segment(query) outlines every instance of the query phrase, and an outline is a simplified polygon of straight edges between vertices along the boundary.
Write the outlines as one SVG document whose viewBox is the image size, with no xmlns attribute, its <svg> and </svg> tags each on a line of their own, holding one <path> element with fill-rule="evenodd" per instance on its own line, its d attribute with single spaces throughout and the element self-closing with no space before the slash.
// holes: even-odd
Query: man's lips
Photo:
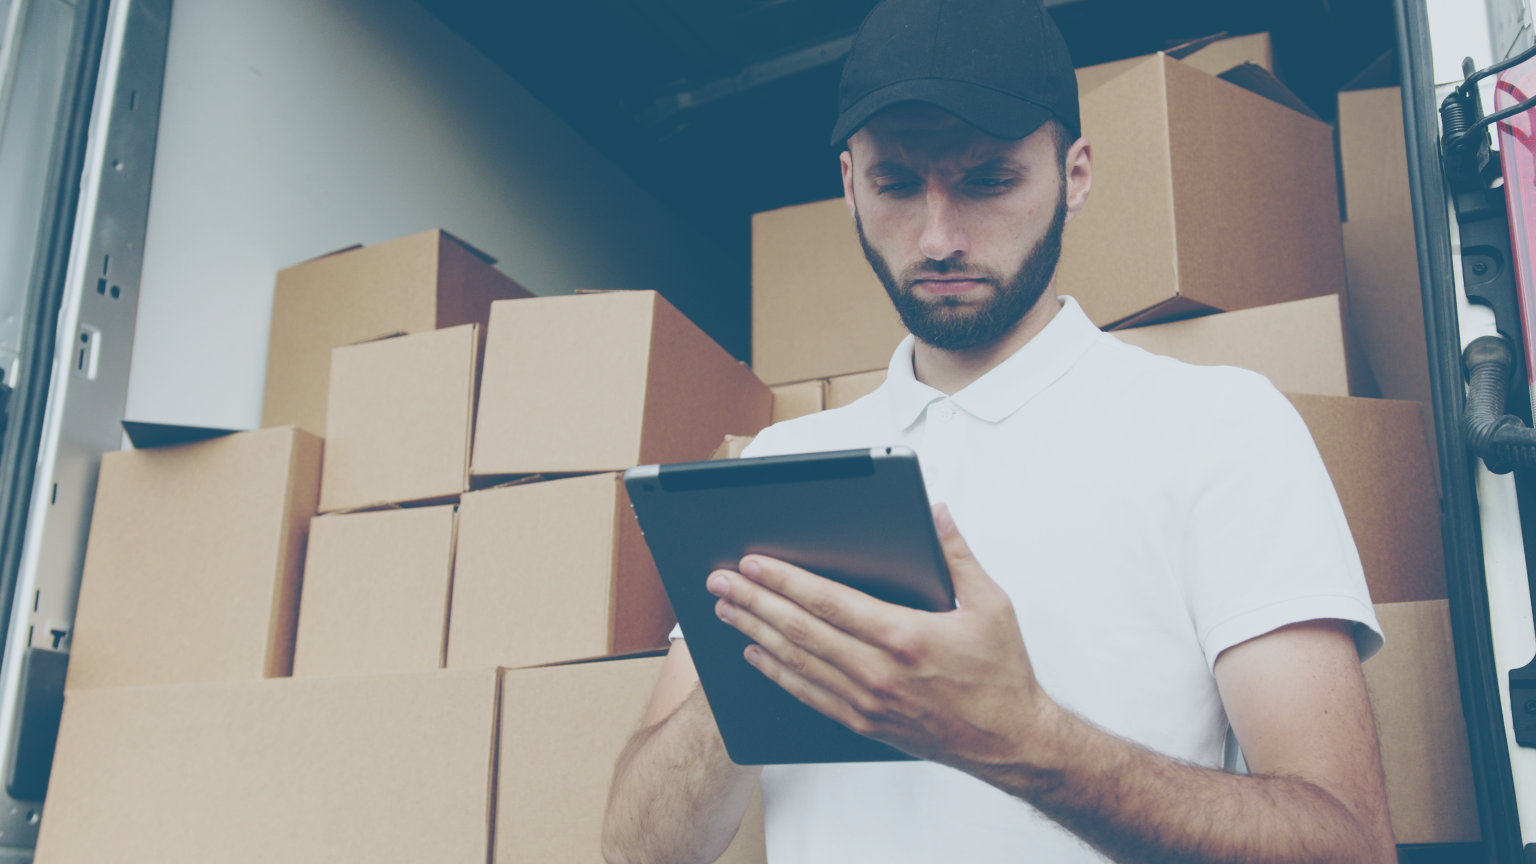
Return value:
<svg viewBox="0 0 1536 864">
<path fill-rule="evenodd" d="M 946 277 L 944 278 L 931 278 L 915 280 L 913 284 L 920 287 L 927 293 L 940 296 L 956 295 L 966 293 L 987 284 L 986 280 L 973 278 L 958 278 Z"/>
</svg>

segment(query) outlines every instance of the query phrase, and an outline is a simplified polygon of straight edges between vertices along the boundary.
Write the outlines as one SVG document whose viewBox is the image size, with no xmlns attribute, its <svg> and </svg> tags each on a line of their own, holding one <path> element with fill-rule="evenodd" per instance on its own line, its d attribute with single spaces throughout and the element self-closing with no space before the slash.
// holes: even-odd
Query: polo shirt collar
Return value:
<svg viewBox="0 0 1536 864">
<path fill-rule="evenodd" d="M 1044 329 L 1012 355 L 950 398 L 959 408 L 980 419 L 995 423 L 1005 419 L 1065 374 L 1102 334 L 1072 297 L 1063 295 L 1061 308 Z M 898 346 L 891 359 L 885 384 L 892 421 L 899 430 L 911 427 L 931 403 L 946 398 L 942 392 L 917 380 L 913 369 L 914 337 L 908 335 Z"/>
</svg>

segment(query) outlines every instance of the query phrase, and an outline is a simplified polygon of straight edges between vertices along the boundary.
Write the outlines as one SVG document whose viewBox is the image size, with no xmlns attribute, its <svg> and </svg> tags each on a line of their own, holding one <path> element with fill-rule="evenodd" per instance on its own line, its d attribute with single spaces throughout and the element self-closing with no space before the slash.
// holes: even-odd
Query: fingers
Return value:
<svg viewBox="0 0 1536 864">
<path fill-rule="evenodd" d="M 855 589 L 779 560 L 757 555 L 749 555 L 740 561 L 741 573 L 752 582 L 788 599 L 801 609 L 823 622 L 854 637 L 863 643 L 880 644 L 913 610 L 887 603 Z"/>
<path fill-rule="evenodd" d="M 797 644 L 778 629 L 770 625 L 750 609 L 722 598 L 717 605 L 717 613 L 721 620 L 736 628 L 755 644 L 747 649 L 747 659 L 766 671 L 770 669 L 781 670 L 786 675 L 836 695 L 843 702 L 860 703 L 866 701 L 863 697 L 865 691 L 844 672 L 820 657 L 812 650 Z"/>
<path fill-rule="evenodd" d="M 759 645 L 753 645 L 746 648 L 745 655 L 748 662 L 786 691 L 807 706 L 860 734 L 869 735 L 875 730 L 875 725 L 843 697 L 791 668 Z"/>
<path fill-rule="evenodd" d="M 803 673 L 816 675 L 828 684 L 834 671 L 845 682 L 848 676 L 839 671 L 857 668 L 877 660 L 878 650 L 836 627 L 830 620 L 847 616 L 842 612 L 821 613 L 828 611 L 819 604 L 809 608 L 757 581 L 729 571 L 718 571 L 710 575 L 707 585 L 710 591 L 723 600 L 717 605 L 717 614 L 726 622 L 785 662 Z M 866 602 L 876 602 L 865 595 L 860 595 Z"/>
<path fill-rule="evenodd" d="M 965 606 L 967 597 L 977 599 L 984 594 L 991 595 L 1001 593 L 1001 589 L 991 579 L 977 561 L 965 540 L 960 533 L 946 504 L 941 503 L 933 506 L 934 522 L 950 574 L 958 605 Z"/>
</svg>

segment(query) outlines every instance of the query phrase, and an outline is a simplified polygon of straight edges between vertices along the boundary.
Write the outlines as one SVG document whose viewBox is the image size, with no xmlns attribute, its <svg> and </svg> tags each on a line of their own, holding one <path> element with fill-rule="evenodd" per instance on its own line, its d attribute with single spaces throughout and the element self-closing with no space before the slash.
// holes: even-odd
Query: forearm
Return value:
<svg viewBox="0 0 1536 864">
<path fill-rule="evenodd" d="M 1390 839 L 1355 817 L 1337 798 L 1312 783 L 1297 778 L 1237 775 L 1178 762 L 1102 731 L 1059 708 L 1051 719 L 1055 733 L 1042 740 L 1055 740 L 1048 753 L 1035 754 L 1015 765 L 969 767 L 978 777 L 1025 800 L 1118 862 L 1383 862 L 1392 848 Z"/>
<path fill-rule="evenodd" d="M 761 768 L 739 766 L 730 761 L 702 691 L 697 688 L 667 719 L 635 734 L 617 763 L 606 814 L 602 842 L 605 859 L 612 864 L 649 864 L 655 862 L 711 862 L 724 852 L 736 832 L 757 783 Z"/>
</svg>

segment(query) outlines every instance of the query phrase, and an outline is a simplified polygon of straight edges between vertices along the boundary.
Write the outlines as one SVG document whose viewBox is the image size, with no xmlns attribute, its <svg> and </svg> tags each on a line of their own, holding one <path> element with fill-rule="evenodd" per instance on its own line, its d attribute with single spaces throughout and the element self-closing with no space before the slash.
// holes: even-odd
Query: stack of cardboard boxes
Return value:
<svg viewBox="0 0 1536 864">
<path fill-rule="evenodd" d="M 616 472 L 635 464 L 706 458 L 726 434 L 754 434 L 770 420 L 770 391 L 658 295 L 646 291 L 531 298 L 470 247 L 440 231 L 309 261 L 279 274 L 269 366 L 270 380 L 263 429 L 189 444 L 108 454 L 104 463 L 39 861 L 596 861 L 607 786 L 615 761 L 646 705 L 674 619 Z M 764 855 L 760 818 L 754 810 L 725 860 L 750 863 Z"/>
<path fill-rule="evenodd" d="M 1349 222 L 1341 226 L 1333 129 L 1307 112 L 1273 77 L 1268 38 L 1260 34 L 1079 70 L 1083 128 L 1093 145 L 1094 184 L 1087 206 L 1066 229 L 1056 289 L 1077 299 L 1093 322 L 1133 345 L 1193 363 L 1241 366 L 1261 372 L 1290 397 L 1311 430 L 1345 506 L 1388 643 L 1365 667 L 1381 735 L 1394 828 L 1401 844 L 1474 842 L 1479 833 L 1448 625 L 1437 478 L 1421 405 L 1429 395 L 1398 91 L 1372 90 L 1340 94 L 1339 137 Z M 848 404 L 878 387 L 903 329 L 863 256 L 844 200 L 835 199 L 758 214 L 753 222 L 753 367 L 775 392 L 774 421 Z M 740 454 L 739 440 L 721 454 Z"/>
<path fill-rule="evenodd" d="M 841 199 L 761 213 L 753 218 L 753 376 L 655 294 L 632 291 L 536 299 L 495 271 L 488 258 L 442 231 L 340 252 L 279 274 L 262 430 L 177 446 L 109 454 L 104 461 L 73 649 L 66 705 L 38 856 L 43 864 L 94 861 L 593 861 L 609 774 L 654 682 L 672 616 L 616 473 L 634 464 L 734 455 L 767 422 L 848 404 L 881 384 L 890 351 L 905 333 L 865 261 Z M 1365 667 L 1382 735 L 1393 823 L 1401 844 L 1475 841 L 1478 829 L 1449 638 L 1435 473 L 1417 403 L 1427 397 L 1418 320 L 1407 214 L 1405 165 L 1400 132 L 1358 133 L 1391 100 L 1341 97 L 1340 134 L 1350 219 L 1341 234 L 1332 129 L 1299 109 L 1272 77 L 1268 39 L 1260 34 L 1080 71 L 1084 128 L 1094 143 L 1095 192 L 1067 233 L 1057 287 L 1127 342 L 1193 362 L 1241 365 L 1266 374 L 1291 397 L 1316 438 L 1356 538 L 1389 645 Z M 724 861 L 762 858 L 761 824 L 754 812 Z"/>
</svg>

